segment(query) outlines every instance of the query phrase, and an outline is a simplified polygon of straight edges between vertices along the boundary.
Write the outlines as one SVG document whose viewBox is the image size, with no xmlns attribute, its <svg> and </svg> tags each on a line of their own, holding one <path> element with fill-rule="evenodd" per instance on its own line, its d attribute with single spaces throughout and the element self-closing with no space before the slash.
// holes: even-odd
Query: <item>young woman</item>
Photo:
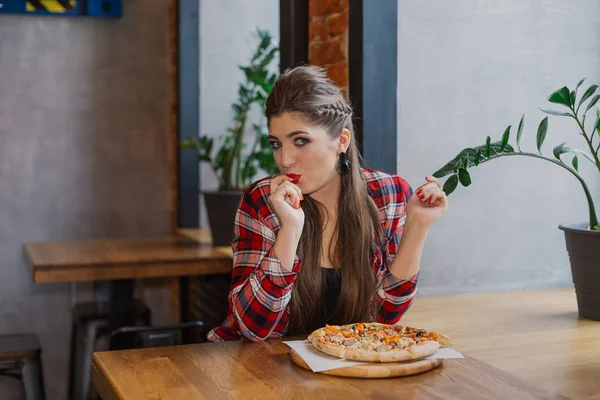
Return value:
<svg viewBox="0 0 600 400">
<path fill-rule="evenodd" d="M 280 174 L 257 181 L 244 191 L 236 216 L 233 239 L 234 263 L 229 299 L 229 313 L 223 324 L 209 332 L 210 341 L 247 339 L 257 341 L 295 334 L 304 334 L 328 324 L 376 321 L 391 324 L 398 322 L 415 296 L 422 249 L 429 229 L 448 209 L 446 197 L 434 177 L 427 177 L 414 196 L 410 185 L 399 176 L 362 168 L 353 133 L 352 110 L 339 88 L 330 80 L 322 69 L 312 66 L 303 66 L 288 70 L 279 76 L 267 101 L 265 113 L 268 121 L 269 138 Z"/>
</svg>

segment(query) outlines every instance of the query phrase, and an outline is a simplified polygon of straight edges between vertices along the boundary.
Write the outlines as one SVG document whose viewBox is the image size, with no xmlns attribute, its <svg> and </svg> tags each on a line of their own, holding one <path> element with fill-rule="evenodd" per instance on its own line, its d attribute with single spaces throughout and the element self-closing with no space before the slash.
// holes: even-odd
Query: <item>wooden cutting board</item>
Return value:
<svg viewBox="0 0 600 400">
<path fill-rule="evenodd" d="M 422 360 L 394 363 L 369 363 L 323 371 L 318 373 L 329 375 L 345 377 L 364 378 L 380 378 L 410 376 L 426 372 L 434 369 L 442 364 L 442 359 L 422 359 Z M 298 354 L 295 350 L 291 349 L 290 355 L 293 362 L 304 369 L 311 370 L 304 360 Z"/>
</svg>

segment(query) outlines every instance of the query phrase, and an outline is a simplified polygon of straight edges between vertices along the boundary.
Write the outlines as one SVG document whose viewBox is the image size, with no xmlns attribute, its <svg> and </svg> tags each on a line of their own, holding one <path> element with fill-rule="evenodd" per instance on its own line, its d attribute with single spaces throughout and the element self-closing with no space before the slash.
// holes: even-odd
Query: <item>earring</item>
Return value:
<svg viewBox="0 0 600 400">
<path fill-rule="evenodd" d="M 338 171 L 339 171 L 341 175 L 345 175 L 349 173 L 351 164 L 349 160 L 347 159 L 346 154 L 345 152 L 341 152 L 339 155 L 338 162 Z"/>
</svg>

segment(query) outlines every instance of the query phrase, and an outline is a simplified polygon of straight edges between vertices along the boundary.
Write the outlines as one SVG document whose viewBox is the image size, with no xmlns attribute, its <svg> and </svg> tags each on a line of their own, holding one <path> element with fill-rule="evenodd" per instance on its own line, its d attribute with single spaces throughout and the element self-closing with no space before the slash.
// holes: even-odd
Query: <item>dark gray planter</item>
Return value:
<svg viewBox="0 0 600 400">
<path fill-rule="evenodd" d="M 213 243 L 216 246 L 230 246 L 233 239 L 233 233 L 235 216 L 243 191 L 219 191 L 217 192 L 203 192 L 205 204 L 207 211 Z"/>
<path fill-rule="evenodd" d="M 579 315 L 583 318 L 600 321 L 600 231 L 595 231 L 584 229 L 590 224 L 584 223 L 579 224 L 563 224 L 558 227 L 565 232 L 566 245 L 570 258 L 573 282 L 575 286 Z"/>
</svg>

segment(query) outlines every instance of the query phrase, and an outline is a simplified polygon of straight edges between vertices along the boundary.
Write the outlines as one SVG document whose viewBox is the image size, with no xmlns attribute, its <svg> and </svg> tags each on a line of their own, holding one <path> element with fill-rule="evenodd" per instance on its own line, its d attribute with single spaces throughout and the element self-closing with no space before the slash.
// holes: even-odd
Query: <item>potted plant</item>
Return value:
<svg viewBox="0 0 600 400">
<path fill-rule="evenodd" d="M 516 133 L 516 150 L 508 143 L 511 136 L 511 125 L 506 128 L 500 140 L 493 143 L 489 135 L 485 144 L 476 147 L 464 149 L 453 159 L 432 175 L 439 178 L 450 175 L 443 185 L 444 192 L 449 195 L 456 189 L 459 183 L 465 187 L 471 185 L 471 178 L 468 169 L 502 157 L 513 156 L 525 156 L 547 161 L 570 172 L 581 183 L 588 205 L 589 220 L 584 223 L 561 224 L 558 228 L 565 232 L 566 245 L 569 253 L 573 280 L 575 286 L 579 313 L 581 317 L 600 321 L 600 229 L 593 199 L 585 180 L 579 173 L 579 161 L 591 162 L 600 174 L 600 107 L 596 108 L 595 123 L 586 125 L 586 116 L 594 114 L 593 110 L 600 100 L 600 94 L 595 94 L 599 85 L 592 85 L 578 98 L 578 91 L 585 78 L 572 90 L 565 86 L 552 93 L 548 98 L 549 102 L 565 108 L 561 110 L 552 110 L 540 109 L 545 113 L 552 116 L 572 118 L 585 144 L 585 151 L 568 147 L 565 142 L 553 147 L 553 157 L 542 155 L 542 148 L 548 128 L 548 116 L 541 121 L 537 129 L 537 152 L 528 152 L 521 150 L 520 141 L 524 125 L 524 115 L 520 120 Z M 573 155 L 569 163 L 563 159 L 568 154 Z"/>
<path fill-rule="evenodd" d="M 269 67 L 278 54 L 279 48 L 268 31 L 257 29 L 258 45 L 248 63 L 238 67 L 245 73 L 245 80 L 239 84 L 237 99 L 232 105 L 233 118 L 231 127 L 227 129 L 228 134 L 221 135 L 219 149 L 214 149 L 214 139 L 206 135 L 200 135 L 196 138 L 189 136 L 180 142 L 180 146 L 193 149 L 196 153 L 199 161 L 208 163 L 217 177 L 219 184 L 218 191 L 203 191 L 213 242 L 217 246 L 227 246 L 231 244 L 235 214 L 243 189 L 253 181 L 260 169 L 269 174 L 275 173 L 277 169 L 268 140 L 266 123 L 264 117 L 253 123 L 250 119 L 252 108 L 254 104 L 264 111 L 266 99 L 272 90 L 277 74 L 270 72 Z M 248 150 L 245 138 L 246 132 L 251 128 L 255 135 L 251 146 Z"/>
</svg>

